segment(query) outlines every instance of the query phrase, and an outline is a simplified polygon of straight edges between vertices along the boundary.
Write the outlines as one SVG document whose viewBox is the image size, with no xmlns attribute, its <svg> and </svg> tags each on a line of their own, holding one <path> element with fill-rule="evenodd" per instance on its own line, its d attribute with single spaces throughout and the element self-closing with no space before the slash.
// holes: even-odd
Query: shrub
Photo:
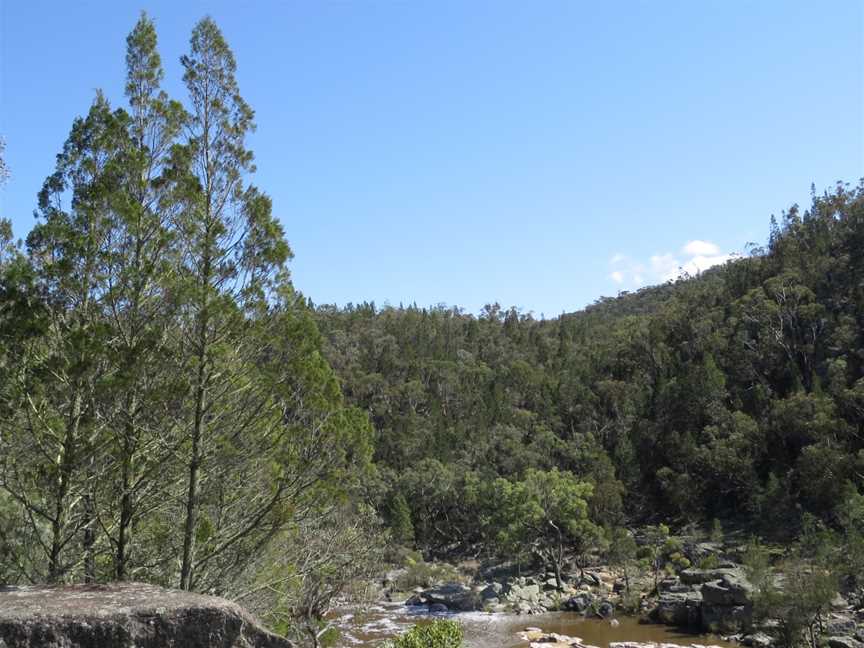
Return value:
<svg viewBox="0 0 864 648">
<path fill-rule="evenodd" d="M 436 620 L 429 624 L 417 625 L 406 633 L 386 643 L 384 648 L 462 648 L 463 632 L 460 625 L 454 621 L 444 620 Z"/>
<path fill-rule="evenodd" d="M 712 542 L 717 543 L 722 543 L 724 539 L 724 532 L 721 521 L 715 518 L 713 521 L 712 526 L 709 537 Z"/>
<path fill-rule="evenodd" d="M 641 588 L 634 588 L 629 591 L 625 591 L 621 596 L 618 603 L 618 608 L 619 612 L 629 615 L 638 615 L 642 610 L 642 606 L 643 598 Z"/>
<path fill-rule="evenodd" d="M 674 574 L 690 567 L 691 567 L 691 561 L 683 555 L 682 551 L 675 551 L 667 556 L 667 570 L 672 574 Z"/>
<path fill-rule="evenodd" d="M 441 583 L 459 581 L 460 577 L 458 570 L 449 564 L 443 563 L 426 563 L 418 552 L 409 552 L 405 559 L 405 572 L 396 578 L 396 587 L 401 591 L 407 591 L 417 587 L 430 587 Z"/>
</svg>

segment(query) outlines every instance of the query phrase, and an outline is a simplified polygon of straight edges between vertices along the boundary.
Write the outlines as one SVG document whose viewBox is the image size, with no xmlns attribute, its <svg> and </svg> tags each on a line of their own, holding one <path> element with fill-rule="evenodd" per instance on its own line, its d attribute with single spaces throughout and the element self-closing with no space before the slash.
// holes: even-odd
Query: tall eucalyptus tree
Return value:
<svg viewBox="0 0 864 648">
<path fill-rule="evenodd" d="M 127 134 L 120 155 L 122 180 L 112 198 L 112 224 L 106 270 L 111 283 L 105 298 L 107 323 L 111 331 L 108 347 L 115 372 L 103 405 L 103 415 L 111 424 L 112 457 L 115 463 L 109 483 L 117 501 L 107 507 L 106 527 L 113 549 L 114 577 L 122 581 L 129 575 L 134 528 L 144 512 L 164 505 L 165 485 L 172 475 L 168 459 L 175 442 L 168 412 L 175 378 L 163 369 L 170 351 L 167 343 L 177 300 L 170 288 L 175 277 L 171 260 L 176 257 L 170 225 L 178 210 L 171 182 L 166 178 L 173 151 L 187 116 L 179 103 L 171 100 L 160 86 L 164 73 L 158 51 L 154 23 L 143 13 L 127 39 L 127 79 L 125 91 L 130 110 L 123 114 Z"/>
<path fill-rule="evenodd" d="M 252 332 L 264 319 L 280 287 L 288 283 L 286 264 L 292 254 L 279 225 L 272 217 L 270 199 L 245 180 L 254 169 L 252 156 L 244 140 L 253 127 L 253 111 L 240 95 L 236 77 L 236 61 L 220 30 L 210 18 L 204 18 L 192 31 L 190 54 L 181 58 L 189 101 L 188 144 L 178 156 L 178 170 L 185 163 L 185 175 L 178 172 L 177 183 L 184 191 L 183 205 L 174 224 L 181 252 L 178 268 L 183 298 L 178 349 L 182 372 L 189 380 L 186 404 L 186 488 L 179 587 L 189 589 L 195 585 L 196 541 L 209 543 L 211 551 L 244 536 L 246 528 L 259 522 L 257 507 L 239 506 L 228 512 L 220 504 L 225 496 L 216 477 L 218 465 L 227 462 L 240 471 L 245 437 L 261 432 L 259 426 L 268 427 L 279 414 L 253 376 L 261 339 Z M 251 512 L 249 524 L 225 524 L 226 517 L 241 518 Z"/>
</svg>

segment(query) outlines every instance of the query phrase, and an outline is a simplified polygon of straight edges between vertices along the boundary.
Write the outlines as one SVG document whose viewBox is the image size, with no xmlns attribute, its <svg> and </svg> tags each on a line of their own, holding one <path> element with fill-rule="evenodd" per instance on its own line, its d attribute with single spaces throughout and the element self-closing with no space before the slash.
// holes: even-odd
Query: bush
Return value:
<svg viewBox="0 0 864 648">
<path fill-rule="evenodd" d="M 444 620 L 436 620 L 429 624 L 415 626 L 406 633 L 397 638 L 386 643 L 385 648 L 462 648 L 463 632 L 460 625 L 454 621 Z"/>
<path fill-rule="evenodd" d="M 721 521 L 715 518 L 713 521 L 712 526 L 709 537 L 712 542 L 717 543 L 722 543 L 724 539 L 724 532 Z"/>
<path fill-rule="evenodd" d="M 629 615 L 638 615 L 642 610 L 642 591 L 638 588 L 634 588 L 629 591 L 623 592 L 620 598 L 617 606 L 619 612 Z"/>
<path fill-rule="evenodd" d="M 708 555 L 701 559 L 697 567 L 702 570 L 711 570 L 719 567 L 720 561 L 717 555 L 712 553 Z"/>
<path fill-rule="evenodd" d="M 406 591 L 419 587 L 431 587 L 442 583 L 460 581 L 460 576 L 457 569 L 447 563 L 429 563 L 425 562 L 419 552 L 409 552 L 405 559 L 405 572 L 398 576 L 395 583 L 397 590 Z"/>
<path fill-rule="evenodd" d="M 777 622 L 771 631 L 780 646 L 791 648 L 804 645 L 815 648 L 819 645 L 818 634 L 822 629 L 824 618 L 830 609 L 831 602 L 837 593 L 838 583 L 828 548 L 817 547 L 819 555 L 808 558 L 806 549 L 813 541 L 813 537 L 802 537 L 790 556 L 780 567 L 783 578 L 782 588 L 777 586 L 774 571 L 771 566 L 770 551 L 756 540 L 750 542 L 745 553 L 744 567 L 748 577 L 754 587 L 753 599 L 755 617 L 760 620 L 771 619 Z"/>
<path fill-rule="evenodd" d="M 668 555 L 666 567 L 667 571 L 672 575 L 692 566 L 690 560 L 679 551 L 675 551 Z"/>
</svg>

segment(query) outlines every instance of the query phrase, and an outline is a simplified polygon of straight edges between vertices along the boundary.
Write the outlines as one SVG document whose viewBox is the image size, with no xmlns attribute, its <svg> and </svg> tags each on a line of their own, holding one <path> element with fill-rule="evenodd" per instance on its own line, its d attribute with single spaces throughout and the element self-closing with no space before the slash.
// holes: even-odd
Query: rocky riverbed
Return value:
<svg viewBox="0 0 864 648">
<path fill-rule="evenodd" d="M 534 615 L 554 611 L 571 611 L 590 617 L 612 619 L 622 605 L 625 594 L 623 584 L 608 570 L 589 571 L 559 583 L 554 575 L 520 576 L 511 579 L 467 584 L 456 582 L 443 583 L 429 588 L 419 588 L 412 593 L 389 591 L 390 600 L 413 606 L 425 606 L 431 613 L 481 611 Z M 733 565 L 715 569 L 689 569 L 659 582 L 656 597 L 644 597 L 628 603 L 639 607 L 634 611 L 658 623 L 683 627 L 699 632 L 734 634 L 749 630 L 752 620 L 752 588 L 741 568 Z"/>
<path fill-rule="evenodd" d="M 543 572 L 528 575 L 497 565 L 467 568 L 424 566 L 425 571 L 450 576 L 427 586 L 405 587 L 413 581 L 406 570 L 397 570 L 384 581 L 384 595 L 394 605 L 406 603 L 412 614 L 457 614 L 464 619 L 479 619 L 464 614 L 485 614 L 484 618 L 491 628 L 501 626 L 491 619 L 519 619 L 522 628 L 541 616 L 558 613 L 569 619 L 598 620 L 603 623 L 629 616 L 655 624 L 679 628 L 695 634 L 705 633 L 758 648 L 766 648 L 772 644 L 769 625 L 754 618 L 754 590 L 740 562 L 741 547 L 722 545 L 718 543 L 681 543 L 681 555 L 687 558 L 686 564 L 699 564 L 701 568 L 685 567 L 657 575 L 646 572 L 624 575 L 621 571 L 599 565 L 583 570 L 570 569 L 558 574 Z M 836 648 L 864 648 L 864 594 L 857 590 L 846 597 L 838 596 L 822 617 L 821 635 L 825 643 Z M 658 641 L 662 643 L 677 643 L 660 637 L 621 636 L 609 641 Z M 569 635 L 567 630 L 541 628 Z"/>
</svg>

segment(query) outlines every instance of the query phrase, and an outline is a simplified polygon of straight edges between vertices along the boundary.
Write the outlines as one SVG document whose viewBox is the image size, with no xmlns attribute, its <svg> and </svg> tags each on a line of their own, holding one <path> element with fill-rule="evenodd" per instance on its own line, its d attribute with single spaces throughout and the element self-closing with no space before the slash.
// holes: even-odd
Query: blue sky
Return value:
<svg viewBox="0 0 864 648">
<path fill-rule="evenodd" d="M 549 316 L 583 307 L 597 298 L 673 277 L 680 267 L 699 269 L 766 238 L 769 218 L 795 202 L 807 204 L 811 181 L 820 189 L 864 176 L 864 3 L 831 1 L 488 2 L 455 0 L 303 2 L 52 2 L 0 0 L 0 128 L 13 178 L 0 193 L 0 215 L 11 218 L 20 237 L 31 228 L 35 196 L 76 116 L 86 111 L 97 87 L 122 104 L 125 37 L 143 8 L 156 20 L 168 91 L 182 98 L 178 57 L 185 52 L 193 22 L 208 13 L 220 24 L 237 58 L 241 91 L 256 111 L 258 130 L 249 142 L 257 157 L 256 183 L 271 195 L 297 257 L 292 265 L 295 284 L 316 302 L 449 303 L 474 312 L 493 300 Z"/>
</svg>

